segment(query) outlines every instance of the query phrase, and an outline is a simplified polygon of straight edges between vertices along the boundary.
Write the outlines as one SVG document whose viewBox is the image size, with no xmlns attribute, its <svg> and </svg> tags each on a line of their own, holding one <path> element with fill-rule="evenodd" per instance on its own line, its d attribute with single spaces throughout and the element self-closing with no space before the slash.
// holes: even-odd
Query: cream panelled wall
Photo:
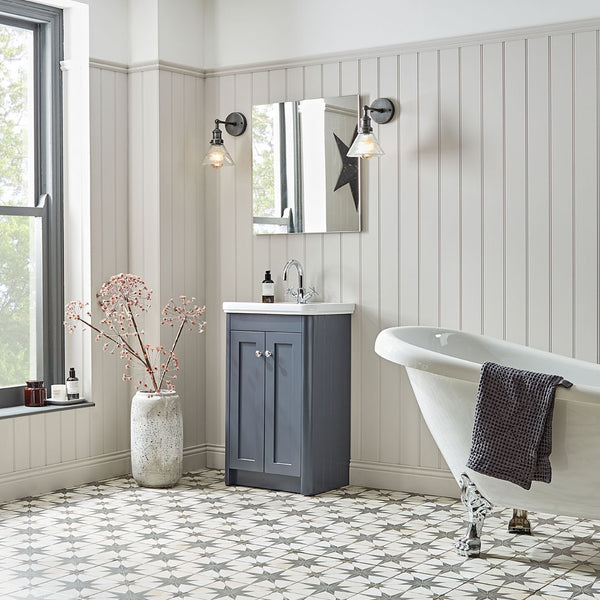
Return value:
<svg viewBox="0 0 600 600">
<path fill-rule="evenodd" d="M 225 320 L 220 303 L 230 300 L 258 300 L 264 270 L 270 268 L 277 277 L 276 294 L 283 299 L 280 272 L 287 259 L 294 256 L 304 264 L 307 284 L 315 286 L 325 301 L 355 301 L 352 349 L 352 479 L 355 483 L 453 495 L 458 492 L 424 424 L 402 368 L 378 359 L 372 348 L 379 329 L 400 324 L 438 324 L 491 335 L 592 361 L 598 361 L 599 212 L 598 207 L 598 23 L 577 28 L 490 37 L 481 41 L 453 41 L 349 58 L 208 74 L 163 64 L 132 68 L 104 63 L 91 64 L 91 274 L 93 291 L 112 273 L 129 270 L 146 277 L 163 304 L 174 292 L 197 296 L 208 305 L 205 335 L 188 337 L 182 352 L 183 367 L 178 386 L 185 400 L 186 467 L 223 465 L 225 405 Z M 237 164 L 218 173 L 198 166 L 215 120 L 237 109 L 249 115 L 252 104 L 359 92 L 366 102 L 382 95 L 397 99 L 400 114 L 377 132 L 387 153 L 380 161 L 363 162 L 363 233 L 252 237 L 251 230 L 251 141 L 249 133 L 226 142 Z M 0 498 L 12 498 L 126 472 L 129 468 L 128 414 L 130 390 L 120 381 L 121 363 L 93 346 L 92 395 L 96 408 L 0 421 Z"/>
<path fill-rule="evenodd" d="M 92 346 L 91 399 L 97 403 L 95 408 L 0 420 L 0 438 L 3 442 L 0 457 L 0 499 L 8 499 L 67 486 L 96 478 L 125 472 L 129 469 L 128 391 L 120 379 L 120 366 L 114 357 L 103 356 L 101 346 Z M 90 71 L 91 204 L 90 208 L 91 234 L 91 267 L 92 289 L 96 290 L 105 278 L 116 272 L 127 269 L 128 259 L 127 247 L 128 231 L 127 206 L 128 190 L 127 73 L 125 69 L 92 67 Z M 89 389 L 90 381 L 85 381 L 84 389 Z"/>
<path fill-rule="evenodd" d="M 359 92 L 365 102 L 384 95 L 398 101 L 399 113 L 393 122 L 377 129 L 386 154 L 380 161 L 363 162 L 363 233 L 253 237 L 251 231 L 250 136 L 228 139 L 237 167 L 206 176 L 207 301 L 211 311 L 207 361 L 207 442 L 216 449 L 223 447 L 225 408 L 225 320 L 219 309 L 222 301 L 259 300 L 263 270 L 270 268 L 278 277 L 277 294 L 282 300 L 281 269 L 289 257 L 298 258 L 305 267 L 307 284 L 316 286 L 324 301 L 356 301 L 352 347 L 352 481 L 361 484 L 456 495 L 457 490 L 424 423 L 402 369 L 378 358 L 372 350 L 376 335 L 383 328 L 400 324 L 438 325 L 482 333 L 596 362 L 598 358 L 598 30 L 588 24 L 589 30 L 497 37 L 481 43 L 453 41 L 424 49 L 347 60 L 253 69 L 210 76 L 206 81 L 206 116 L 221 116 L 235 109 L 250 114 L 252 104 Z"/>
<path fill-rule="evenodd" d="M 203 108 L 203 78 L 196 72 L 156 65 L 137 70 L 109 63 L 93 62 L 90 69 L 91 203 L 91 287 L 94 292 L 113 273 L 132 271 L 146 278 L 155 291 L 155 305 L 158 310 L 174 292 L 196 296 L 204 303 L 204 242 L 198 232 L 203 229 L 202 172 L 198 169 Z M 0 420 L 0 500 L 18 497 L 129 472 L 129 410 L 131 390 L 121 379 L 123 363 L 117 357 L 104 355 L 101 344 L 92 344 L 91 398 L 96 404 L 95 408 Z M 177 384 L 184 401 L 184 466 L 195 469 L 205 463 L 204 338 L 190 333 L 180 347 L 182 371 Z"/>
<path fill-rule="evenodd" d="M 195 296 L 200 303 L 205 303 L 204 242 L 200 232 L 204 228 L 203 174 L 200 164 L 203 157 L 203 103 L 204 79 L 197 73 L 180 68 L 158 65 L 129 70 L 129 87 L 130 183 L 129 188 L 129 270 L 142 276 L 154 292 L 154 305 L 161 308 L 175 295 Z M 175 383 L 184 403 L 184 442 L 187 468 L 204 465 L 205 455 L 204 391 L 205 373 L 205 338 L 195 332 L 186 332 L 177 349 L 181 369 Z M 156 319 L 145 327 L 167 348 L 171 346 L 173 331 L 159 327 L 159 314 L 155 313 Z"/>
</svg>

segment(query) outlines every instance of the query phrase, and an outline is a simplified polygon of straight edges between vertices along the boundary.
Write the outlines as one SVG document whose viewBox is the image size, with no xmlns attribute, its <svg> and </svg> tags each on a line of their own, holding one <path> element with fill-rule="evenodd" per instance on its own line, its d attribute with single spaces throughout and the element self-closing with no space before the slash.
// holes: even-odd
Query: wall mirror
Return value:
<svg viewBox="0 0 600 600">
<path fill-rule="evenodd" d="M 340 232 L 345 231 L 360 231 L 361 217 L 359 159 L 345 156 L 356 134 L 359 111 L 359 95 L 350 95 L 252 106 L 251 122 L 252 136 L 253 228 L 255 234 Z"/>
</svg>

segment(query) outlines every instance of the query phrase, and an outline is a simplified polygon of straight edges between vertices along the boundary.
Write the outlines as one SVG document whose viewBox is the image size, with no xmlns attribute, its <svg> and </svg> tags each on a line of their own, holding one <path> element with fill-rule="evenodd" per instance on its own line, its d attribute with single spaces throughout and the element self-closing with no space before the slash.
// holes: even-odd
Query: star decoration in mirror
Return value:
<svg viewBox="0 0 600 600">
<path fill-rule="evenodd" d="M 333 133 L 342 162 L 342 166 L 341 171 L 334 189 L 336 191 L 347 184 L 349 184 L 355 207 L 358 212 L 359 191 L 358 186 L 358 158 L 348 157 L 347 154 L 349 147 L 334 133 Z M 351 146 L 358 132 L 356 127 L 350 145 Z"/>
</svg>

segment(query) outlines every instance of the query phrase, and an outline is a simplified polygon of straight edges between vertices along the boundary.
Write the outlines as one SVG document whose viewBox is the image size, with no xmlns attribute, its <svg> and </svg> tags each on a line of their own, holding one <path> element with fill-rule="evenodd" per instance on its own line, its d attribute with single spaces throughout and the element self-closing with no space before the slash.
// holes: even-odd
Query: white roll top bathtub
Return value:
<svg viewBox="0 0 600 600">
<path fill-rule="evenodd" d="M 383 358 L 405 366 L 421 412 L 438 446 L 454 477 L 463 486 L 463 497 L 467 484 L 474 483 L 472 493 L 496 505 L 596 519 L 600 519 L 600 503 L 597 496 L 600 491 L 600 366 L 484 336 L 434 327 L 396 327 L 383 330 L 376 339 L 375 350 Z M 524 370 L 560 375 L 575 384 L 569 390 L 561 387 L 556 389 L 553 425 L 553 447 L 551 455 L 552 480 L 550 484 L 534 482 L 528 491 L 514 484 L 480 474 L 465 467 L 470 449 L 478 383 L 482 364 L 487 361 Z M 469 475 L 465 482 L 462 477 L 463 472 Z"/>
</svg>

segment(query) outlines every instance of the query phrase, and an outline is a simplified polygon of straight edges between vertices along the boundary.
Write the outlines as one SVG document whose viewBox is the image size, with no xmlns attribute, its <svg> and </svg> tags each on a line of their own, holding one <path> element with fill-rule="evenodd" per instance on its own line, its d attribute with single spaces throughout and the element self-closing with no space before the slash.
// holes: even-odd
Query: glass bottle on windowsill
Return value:
<svg viewBox="0 0 600 600">
<path fill-rule="evenodd" d="M 69 371 L 69 376 L 66 381 L 67 400 L 75 400 L 79 399 L 79 381 L 75 374 L 75 370 L 72 366 Z"/>
</svg>

